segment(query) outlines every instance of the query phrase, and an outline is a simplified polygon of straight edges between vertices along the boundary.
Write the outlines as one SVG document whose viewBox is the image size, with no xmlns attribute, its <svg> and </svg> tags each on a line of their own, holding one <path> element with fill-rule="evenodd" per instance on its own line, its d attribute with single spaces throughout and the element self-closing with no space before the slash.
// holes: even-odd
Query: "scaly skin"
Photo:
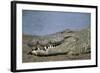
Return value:
<svg viewBox="0 0 100 73">
<path fill-rule="evenodd" d="M 56 39 L 56 41 L 51 39 L 52 40 L 46 40 L 46 43 L 45 44 L 41 43 L 38 43 L 42 41 L 37 41 L 39 42 L 31 47 L 32 49 L 31 53 L 38 56 L 54 55 L 63 54 L 73 55 L 77 55 L 85 53 L 87 53 L 91 52 L 91 48 L 90 45 L 91 47 L 90 42 L 90 31 L 89 33 L 86 29 L 87 32 L 81 32 L 65 35 L 64 37 L 60 37 L 64 39 L 62 39 L 57 41 Z M 82 39 L 83 38 L 85 39 Z"/>
</svg>

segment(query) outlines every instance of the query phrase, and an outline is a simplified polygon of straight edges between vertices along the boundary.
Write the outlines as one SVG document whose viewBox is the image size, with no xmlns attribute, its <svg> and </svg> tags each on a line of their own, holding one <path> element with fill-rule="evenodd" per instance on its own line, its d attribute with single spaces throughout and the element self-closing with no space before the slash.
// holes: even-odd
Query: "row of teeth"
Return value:
<svg viewBox="0 0 100 73">
<path fill-rule="evenodd" d="M 43 48 L 37 48 L 37 50 L 46 50 L 51 48 L 55 48 L 55 46 L 51 46 L 51 45 L 47 47 L 46 46 Z"/>
<path fill-rule="evenodd" d="M 55 46 L 51 46 L 47 47 L 46 46 L 43 48 L 47 49 L 51 48 L 55 48 Z"/>
</svg>

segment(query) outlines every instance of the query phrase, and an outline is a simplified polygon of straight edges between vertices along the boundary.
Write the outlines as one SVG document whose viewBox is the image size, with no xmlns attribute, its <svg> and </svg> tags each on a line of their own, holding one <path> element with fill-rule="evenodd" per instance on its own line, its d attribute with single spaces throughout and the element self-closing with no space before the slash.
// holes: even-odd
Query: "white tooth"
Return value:
<svg viewBox="0 0 100 73">
<path fill-rule="evenodd" d="M 36 51 L 32 51 L 32 53 L 37 55 L 37 52 Z"/>
<path fill-rule="evenodd" d="M 46 49 L 46 45 L 44 48 Z"/>
</svg>

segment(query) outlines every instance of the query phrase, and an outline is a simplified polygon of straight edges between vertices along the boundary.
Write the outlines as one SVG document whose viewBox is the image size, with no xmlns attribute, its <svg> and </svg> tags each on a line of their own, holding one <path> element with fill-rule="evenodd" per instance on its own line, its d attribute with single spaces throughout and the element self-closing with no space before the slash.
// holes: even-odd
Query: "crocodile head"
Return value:
<svg viewBox="0 0 100 73">
<path fill-rule="evenodd" d="M 62 41 L 56 42 L 58 41 L 54 42 L 55 41 L 51 42 L 49 40 L 49 42 L 44 44 L 42 43 L 38 43 L 35 45 L 33 45 L 32 50 L 32 51 L 28 53 L 33 54 L 39 56 L 44 55 L 48 55 L 48 52 L 49 50 L 54 48 L 60 45 L 61 43 L 62 45 Z"/>
</svg>

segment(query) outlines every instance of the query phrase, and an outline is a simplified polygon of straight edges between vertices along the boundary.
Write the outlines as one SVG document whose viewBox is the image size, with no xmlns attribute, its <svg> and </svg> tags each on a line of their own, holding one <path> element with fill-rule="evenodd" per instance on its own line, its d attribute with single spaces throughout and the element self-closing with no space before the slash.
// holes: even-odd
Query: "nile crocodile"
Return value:
<svg viewBox="0 0 100 73">
<path fill-rule="evenodd" d="M 33 49 L 27 54 L 33 54 L 39 56 L 53 55 L 62 54 L 66 54 L 71 55 L 69 54 L 73 55 L 85 53 L 87 53 L 91 52 L 90 37 L 90 32 L 89 31 L 83 32 L 84 31 L 80 32 L 66 35 L 63 36 L 65 37 L 60 37 L 60 39 L 56 39 L 59 37 L 57 37 L 54 39 L 49 39 L 51 40 L 46 39 L 42 40 L 36 40 L 30 43 L 28 43 L 28 46 Z M 83 38 L 85 39 L 82 39 Z"/>
</svg>

